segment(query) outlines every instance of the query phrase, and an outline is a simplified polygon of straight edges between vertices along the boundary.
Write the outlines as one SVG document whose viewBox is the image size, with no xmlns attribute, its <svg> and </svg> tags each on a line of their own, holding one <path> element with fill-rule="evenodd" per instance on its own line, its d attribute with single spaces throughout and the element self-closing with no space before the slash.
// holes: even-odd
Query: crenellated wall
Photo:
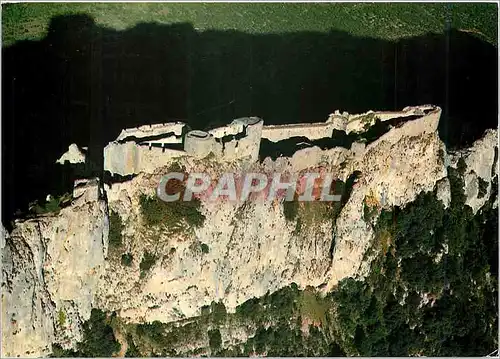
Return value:
<svg viewBox="0 0 500 359">
<path fill-rule="evenodd" d="M 172 133 L 178 137 L 182 136 L 183 130 L 186 124 L 182 122 L 172 122 L 168 123 L 148 125 L 144 125 L 136 128 L 123 129 L 120 134 L 115 141 L 122 141 L 129 137 L 142 138 L 162 135 Z"/>
<path fill-rule="evenodd" d="M 166 166 L 176 158 L 187 155 L 184 151 L 165 148 L 152 147 L 145 145 L 140 145 L 134 142 L 130 141 L 123 143 L 119 143 L 113 142 L 107 145 L 104 149 L 104 169 L 110 173 L 125 176 L 142 172 L 151 173 L 158 168 Z"/>
<path fill-rule="evenodd" d="M 421 116 L 395 131 L 391 131 L 391 136 L 385 137 L 387 141 L 392 136 L 398 136 L 402 133 L 416 135 L 423 132 L 434 131 L 442 109 L 430 105 L 409 107 L 397 112 L 369 112 L 358 115 L 352 115 L 335 111 L 325 122 L 317 123 L 274 125 L 264 126 L 263 120 L 257 117 L 247 117 L 234 120 L 230 124 L 207 131 L 193 130 L 185 133 L 186 125 L 180 122 L 142 126 L 138 128 L 122 130 L 117 140 L 108 144 L 104 150 L 104 169 L 114 174 L 127 175 L 143 172 L 149 173 L 172 162 L 175 158 L 186 156 L 203 158 L 212 153 L 219 161 L 231 161 L 245 158 L 252 162 L 258 161 L 261 138 L 276 142 L 294 137 L 305 137 L 312 140 L 333 136 L 333 131 L 362 132 L 374 124 L 377 119 L 384 121 L 402 117 Z M 355 142 L 350 150 L 360 157 L 370 146 Z"/>
<path fill-rule="evenodd" d="M 259 118 L 255 117 L 248 117 L 234 120 L 231 124 L 221 127 L 213 129 L 207 132 L 196 130 L 188 132 L 185 137 L 184 148 L 187 154 L 199 158 L 203 158 L 212 152 L 219 160 L 226 161 L 242 158 L 248 158 L 254 162 L 258 160 L 263 125 L 263 121 Z"/>
</svg>

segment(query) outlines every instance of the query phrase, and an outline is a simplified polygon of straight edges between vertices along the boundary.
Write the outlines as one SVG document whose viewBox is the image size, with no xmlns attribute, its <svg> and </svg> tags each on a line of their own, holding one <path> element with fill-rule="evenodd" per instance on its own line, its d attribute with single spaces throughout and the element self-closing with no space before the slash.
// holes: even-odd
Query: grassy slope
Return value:
<svg viewBox="0 0 500 359">
<path fill-rule="evenodd" d="M 463 3 L 450 4 L 412 3 L 375 4 L 364 3 L 298 4 L 263 3 L 253 4 L 196 3 L 192 4 L 130 3 L 126 4 L 96 3 L 65 3 L 61 4 L 47 3 L 3 5 L 2 20 L 3 46 L 7 46 L 18 40 L 29 39 L 38 39 L 44 36 L 50 19 L 56 15 L 83 13 L 91 15 L 98 24 L 117 29 L 125 29 L 141 22 L 154 22 L 163 23 L 190 22 L 199 30 L 212 29 L 230 29 L 253 33 L 278 33 L 300 31 L 313 31 L 326 32 L 332 29 L 345 31 L 354 35 L 390 39 L 419 35 L 429 32 L 439 33 L 444 30 L 448 5 L 452 14 L 452 27 L 472 32 L 496 45 L 497 41 L 497 5 L 490 3 L 471 4 Z"/>
</svg>

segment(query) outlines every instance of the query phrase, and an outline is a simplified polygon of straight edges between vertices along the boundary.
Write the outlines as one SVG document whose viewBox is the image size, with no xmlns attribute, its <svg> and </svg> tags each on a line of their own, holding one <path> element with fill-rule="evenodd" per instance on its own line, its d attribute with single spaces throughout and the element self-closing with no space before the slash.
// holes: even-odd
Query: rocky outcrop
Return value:
<svg viewBox="0 0 500 359">
<path fill-rule="evenodd" d="M 85 163 L 86 156 L 85 155 L 82 151 L 77 145 L 73 143 L 69 146 L 68 151 L 63 154 L 56 162 L 60 164 L 65 164 L 65 162 L 68 162 L 72 164 Z"/>
<path fill-rule="evenodd" d="M 370 261 L 364 254 L 374 238 L 372 226 L 381 210 L 396 206 L 404 207 L 421 193 L 436 189 L 438 198 L 447 206 L 450 200 L 450 185 L 447 177 L 447 166 L 456 167 L 460 156 L 465 160 L 467 202 L 476 212 L 490 196 L 492 178 L 498 173 L 496 161 L 496 130 L 489 131 L 469 149 L 450 155 L 436 132 L 441 110 L 427 106 L 424 111 L 409 110 L 416 118 L 395 127 L 370 144 L 356 143 L 349 148 L 337 147 L 325 150 L 318 147 L 310 147 L 295 152 L 292 157 L 267 158 L 259 164 L 240 159 L 223 163 L 212 158 L 197 159 L 191 156 L 175 157 L 190 172 L 206 172 L 216 177 L 225 172 L 294 172 L 319 168 L 336 174 L 345 182 L 353 172 L 360 171 L 348 199 L 337 219 L 325 214 L 317 203 L 300 203 L 298 209 L 300 222 L 287 220 L 281 202 L 203 202 L 201 209 L 207 219 L 200 228 L 191 228 L 180 222 L 185 230 L 172 232 L 146 225 L 141 210 L 140 199 L 142 194 L 153 195 L 160 180 L 174 159 L 162 157 L 161 164 L 151 162 L 146 172 L 140 173 L 131 180 L 106 186 L 106 202 L 100 199 L 98 182 L 82 182 L 75 188 L 73 204 L 56 215 L 18 222 L 13 232 L 5 237 L 2 307 L 7 308 L 2 322 L 3 350 L 6 355 L 37 356 L 50 353 L 50 344 L 56 342 L 68 348 L 81 338 L 81 323 L 88 318 L 93 307 L 116 312 L 126 322 L 174 321 L 199 315 L 202 306 L 221 300 L 229 311 L 248 299 L 275 291 L 294 282 L 300 287 L 313 286 L 329 291 L 344 277 L 364 277 L 369 269 Z M 108 250 L 108 208 L 119 215 L 123 224 L 122 244 Z M 141 270 L 140 263 L 146 252 L 157 259 L 147 271 Z M 365 216 L 366 205 L 375 213 L 369 220 Z M 122 256 L 126 252 L 132 260 L 123 264 Z M 480 198 L 480 187 L 486 194 Z"/>
<path fill-rule="evenodd" d="M 72 347 L 81 337 L 81 323 L 89 318 L 91 309 L 95 304 L 95 297 L 107 250 L 108 222 L 105 202 L 99 199 L 99 185 L 95 182 L 88 185 L 84 194 L 73 202 L 71 207 L 63 208 L 58 215 L 50 215 L 17 222 L 11 234 L 6 236 L 2 246 L 2 265 L 3 269 L 2 286 L 2 351 L 5 356 L 38 357 L 51 353 L 51 343 L 58 343 L 65 347 Z"/>
<path fill-rule="evenodd" d="M 345 180 L 354 170 L 361 171 L 361 177 L 355 185 L 350 198 L 336 222 L 317 216 L 297 232 L 297 223 L 285 220 L 281 203 L 254 202 L 237 205 L 225 202 L 204 202 L 203 209 L 206 219 L 204 225 L 189 236 L 178 236 L 148 228 L 143 224 L 140 212 L 139 197 L 142 193 L 153 194 L 163 172 L 159 171 L 154 175 L 142 174 L 128 182 L 113 185 L 108 191 L 109 206 L 121 216 L 125 223 L 125 250 L 136 259 L 131 267 L 122 266 L 118 260 L 108 262 L 98 298 L 100 307 L 119 312 L 122 318 L 134 322 L 157 320 L 167 322 L 199 314 L 202 306 L 221 300 L 229 311 L 249 298 L 261 296 L 295 282 L 301 287 L 311 286 L 331 289 L 341 279 L 350 276 L 362 276 L 368 270 L 369 262 L 363 262 L 363 255 L 373 236 L 372 227 L 363 220 L 364 197 L 371 194 L 379 204 L 380 209 L 403 205 L 414 200 L 421 191 L 432 191 L 437 182 L 447 175 L 445 164 L 440 155 L 445 149 L 436 132 L 440 114 L 440 109 L 392 130 L 365 148 L 363 153 L 337 148 L 323 151 L 315 147 L 298 151 L 290 158 L 267 159 L 254 166 L 252 170 L 263 172 L 298 171 L 321 166 Z M 189 172 L 208 172 L 214 176 L 226 172 L 238 172 L 249 168 L 244 161 L 225 164 L 203 160 L 186 159 L 183 163 Z M 139 265 L 145 251 L 154 254 L 159 259 L 147 276 L 141 279 Z M 204 254 L 200 249 L 202 243 L 208 246 L 209 252 Z M 303 208 L 311 216 L 315 216 L 315 209 Z M 335 240 L 334 252 L 329 252 Z"/>
<path fill-rule="evenodd" d="M 466 204 L 472 208 L 474 214 L 484 205 L 490 196 L 492 183 L 492 178 L 498 175 L 498 130 L 491 129 L 486 131 L 483 137 L 478 140 L 469 148 L 451 154 L 450 158 L 451 166 L 456 168 L 461 157 L 464 161 L 466 166 L 464 175 Z"/>
</svg>

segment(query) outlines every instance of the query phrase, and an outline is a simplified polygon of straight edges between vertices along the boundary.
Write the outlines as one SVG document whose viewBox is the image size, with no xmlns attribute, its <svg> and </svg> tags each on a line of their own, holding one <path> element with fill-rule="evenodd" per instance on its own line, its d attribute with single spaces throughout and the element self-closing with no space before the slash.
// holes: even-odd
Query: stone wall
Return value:
<svg viewBox="0 0 500 359">
<path fill-rule="evenodd" d="M 408 107 L 398 112 L 369 112 L 359 115 L 342 114 L 338 111 L 330 115 L 326 122 L 305 124 L 272 125 L 264 126 L 262 119 L 255 117 L 238 118 L 227 125 L 206 131 L 195 130 L 188 132 L 184 135 L 184 150 L 167 148 L 169 144 L 182 144 L 186 125 L 180 122 L 155 125 L 148 125 L 137 128 L 123 130 L 117 140 L 107 145 L 104 151 L 105 163 L 105 170 L 122 175 L 136 174 L 141 172 L 152 173 L 158 168 L 171 163 L 174 159 L 184 155 L 202 159 L 212 153 L 219 161 L 230 161 L 246 158 L 253 162 L 258 160 L 261 138 L 275 142 L 294 137 L 305 137 L 310 140 L 314 140 L 333 136 L 333 130 L 341 130 L 347 133 L 365 131 L 367 126 L 373 125 L 377 119 L 385 121 L 400 117 L 404 117 L 421 114 L 422 118 L 412 121 L 401 130 L 391 131 L 391 136 L 400 136 L 401 131 L 407 134 L 417 135 L 423 132 L 433 132 L 440 114 L 440 109 L 430 106 Z M 352 150 L 360 157 L 366 150 L 358 143 Z M 126 141 L 128 137 L 135 140 Z M 160 136 L 152 139 L 153 136 Z"/>
<path fill-rule="evenodd" d="M 256 117 L 249 117 L 235 120 L 229 125 L 213 129 L 207 132 L 196 130 L 187 132 L 184 143 L 184 149 L 187 154 L 199 158 L 203 158 L 212 152 L 219 160 L 228 161 L 243 158 L 249 158 L 250 161 L 254 162 L 258 160 L 263 124 L 262 120 Z"/>
<path fill-rule="evenodd" d="M 216 146 L 215 138 L 207 132 L 198 130 L 194 130 L 187 133 L 185 137 L 184 146 L 184 151 L 189 155 L 197 158 L 201 158 L 205 157 L 211 153 L 211 152 L 217 155 L 220 151 Z"/>
<path fill-rule="evenodd" d="M 129 141 L 122 144 L 114 142 L 107 145 L 104 150 L 104 169 L 113 174 L 117 174 L 123 176 L 140 173 L 141 172 L 150 173 L 154 172 L 157 168 L 165 166 L 169 164 L 176 158 L 187 155 L 184 151 L 140 145 L 134 142 Z"/>
<path fill-rule="evenodd" d="M 325 122 L 323 123 L 304 124 L 282 125 L 276 125 L 264 126 L 262 132 L 262 137 L 271 141 L 276 142 L 293 137 L 306 137 L 311 140 L 313 140 L 332 136 L 333 130 L 337 127 L 332 123 Z"/>
<path fill-rule="evenodd" d="M 180 122 L 173 122 L 169 123 L 148 125 L 144 125 L 136 128 L 123 129 L 120 134 L 115 141 L 120 141 L 124 140 L 129 137 L 143 138 L 145 137 L 156 136 L 171 133 L 173 133 L 177 136 L 181 136 L 184 128 L 187 124 Z"/>
</svg>

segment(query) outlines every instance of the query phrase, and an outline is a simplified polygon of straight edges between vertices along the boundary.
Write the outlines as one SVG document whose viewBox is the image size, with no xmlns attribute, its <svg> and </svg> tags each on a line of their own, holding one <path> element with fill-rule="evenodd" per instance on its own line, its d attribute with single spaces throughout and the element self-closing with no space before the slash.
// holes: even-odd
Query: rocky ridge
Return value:
<svg viewBox="0 0 500 359">
<path fill-rule="evenodd" d="M 242 161 L 220 164 L 207 159 L 201 160 L 185 157 L 180 160 L 187 171 L 206 172 L 214 175 L 251 169 L 272 172 L 322 167 L 338 175 L 344 182 L 355 171 L 361 172 L 345 205 L 335 221 L 300 203 L 299 212 L 307 214 L 299 232 L 296 222 L 286 220 L 281 203 L 245 203 L 237 205 L 225 202 L 204 202 L 201 209 L 206 218 L 204 225 L 175 235 L 146 225 L 140 212 L 140 196 L 145 193 L 153 195 L 160 178 L 169 168 L 159 168 L 153 173 L 142 173 L 128 181 L 105 186 L 105 194 L 95 180 L 79 188 L 72 205 L 62 209 L 60 213 L 17 222 L 13 231 L 5 234 L 2 243 L 2 308 L 2 352 L 8 356 L 42 356 L 50 353 L 52 342 L 71 349 L 81 338 L 81 324 L 90 317 L 91 307 L 115 312 L 127 322 L 174 321 L 199 315 L 202 306 L 221 300 L 229 312 L 244 301 L 295 283 L 300 287 L 313 286 L 329 292 L 344 277 L 363 277 L 369 269 L 370 261 L 362 259 L 373 238 L 373 228 L 363 219 L 364 208 L 367 203 L 377 211 L 411 202 L 420 193 L 438 189 L 438 197 L 446 204 L 449 199 L 447 180 L 447 166 L 457 167 L 461 157 L 466 162 L 466 202 L 477 212 L 491 193 L 491 178 L 497 174 L 497 130 L 490 130 L 470 148 L 449 154 L 437 133 L 440 109 L 436 114 L 419 118 L 392 129 L 362 150 L 337 147 L 328 150 L 312 147 L 297 151 L 294 155 L 252 164 Z M 123 221 L 123 245 L 119 252 L 108 248 L 109 214 L 112 209 Z M 141 277 L 140 261 L 146 251 L 159 258 L 146 275 Z M 120 253 L 130 253 L 134 259 L 130 267 L 120 263 Z M 486 182 L 481 187 L 487 194 L 479 198 L 480 181 Z M 201 244 L 208 246 L 208 254 L 200 249 Z"/>
</svg>

